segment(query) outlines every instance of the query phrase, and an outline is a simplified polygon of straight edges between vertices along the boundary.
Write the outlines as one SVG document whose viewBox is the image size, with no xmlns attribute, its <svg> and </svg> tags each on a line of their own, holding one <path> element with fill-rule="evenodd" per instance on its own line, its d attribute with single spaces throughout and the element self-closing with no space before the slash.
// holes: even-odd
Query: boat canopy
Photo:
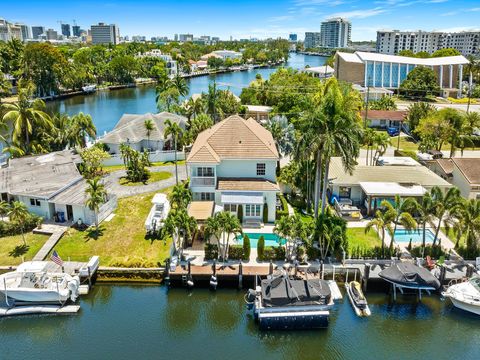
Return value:
<svg viewBox="0 0 480 360">
<path fill-rule="evenodd" d="M 385 280 L 393 283 L 400 287 L 428 290 L 437 290 L 441 285 L 438 279 L 430 273 L 427 269 L 420 267 L 408 262 L 399 262 L 383 270 L 378 275 Z"/>
</svg>

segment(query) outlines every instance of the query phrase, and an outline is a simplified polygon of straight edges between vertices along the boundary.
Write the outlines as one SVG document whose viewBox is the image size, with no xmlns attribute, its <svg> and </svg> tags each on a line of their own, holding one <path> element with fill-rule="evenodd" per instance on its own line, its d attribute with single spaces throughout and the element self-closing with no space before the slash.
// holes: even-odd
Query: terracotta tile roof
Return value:
<svg viewBox="0 0 480 360">
<path fill-rule="evenodd" d="M 224 190 L 247 191 L 279 191 L 279 186 L 275 183 L 264 179 L 250 178 L 218 178 L 217 190 Z"/>
<path fill-rule="evenodd" d="M 451 160 L 464 176 L 470 184 L 480 184 L 480 158 L 452 158 Z"/>
<path fill-rule="evenodd" d="M 408 113 L 407 111 L 400 111 L 394 110 L 396 111 L 376 110 L 368 110 L 367 117 L 371 120 L 383 120 L 400 121 L 404 121 Z M 365 114 L 365 110 L 362 110 L 361 113 L 362 118 L 364 118 Z"/>
<path fill-rule="evenodd" d="M 278 159 L 279 156 L 271 133 L 262 126 L 252 119 L 245 120 L 237 115 L 233 115 L 218 123 L 199 134 L 187 159 L 187 162 L 200 163 L 218 163 L 224 159 Z"/>
</svg>

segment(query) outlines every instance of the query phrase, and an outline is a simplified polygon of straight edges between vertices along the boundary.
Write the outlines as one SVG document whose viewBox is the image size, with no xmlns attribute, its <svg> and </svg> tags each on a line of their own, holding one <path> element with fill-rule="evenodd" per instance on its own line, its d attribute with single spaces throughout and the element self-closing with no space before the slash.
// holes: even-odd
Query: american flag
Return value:
<svg viewBox="0 0 480 360">
<path fill-rule="evenodd" d="M 63 262 L 62 260 L 56 251 L 54 250 L 51 256 L 51 260 L 55 263 L 60 266 L 63 266 Z"/>
</svg>

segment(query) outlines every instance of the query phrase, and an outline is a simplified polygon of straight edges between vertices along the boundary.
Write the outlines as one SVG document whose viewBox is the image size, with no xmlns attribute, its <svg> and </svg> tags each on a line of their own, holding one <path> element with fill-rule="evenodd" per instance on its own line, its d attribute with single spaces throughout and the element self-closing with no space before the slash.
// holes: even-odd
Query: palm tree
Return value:
<svg viewBox="0 0 480 360">
<path fill-rule="evenodd" d="M 426 240 L 426 224 L 432 222 L 435 216 L 435 206 L 433 198 L 431 193 L 427 191 L 419 202 L 416 198 L 411 204 L 412 208 L 408 209 L 410 213 L 416 213 L 417 221 L 422 227 L 422 241 L 423 255 L 425 250 Z"/>
<path fill-rule="evenodd" d="M 120 153 L 122 158 L 124 162 L 124 164 L 126 167 L 129 161 L 130 161 L 131 155 L 133 149 L 126 143 L 121 143 L 119 147 Z"/>
<path fill-rule="evenodd" d="M 86 180 L 87 184 L 87 188 L 85 192 L 87 196 L 86 204 L 90 210 L 94 211 L 96 232 L 98 233 L 98 217 L 97 215 L 100 207 L 106 200 L 107 196 L 107 192 L 104 185 L 98 177 L 96 178 Z"/>
<path fill-rule="evenodd" d="M 189 188 L 186 187 L 182 184 L 178 184 L 173 187 L 173 188 L 169 195 L 169 199 L 171 203 L 173 208 L 180 209 L 184 208 L 185 210 L 190 202 L 191 202 L 192 198 L 192 194 Z"/>
<path fill-rule="evenodd" d="M 6 215 L 7 215 L 10 210 L 10 204 L 8 202 L 4 201 L 0 201 L 0 216 L 2 217 Z"/>
<path fill-rule="evenodd" d="M 189 88 L 188 84 L 184 78 L 182 77 L 177 73 L 177 74 L 173 79 L 171 82 L 171 86 L 175 88 L 178 92 L 181 97 L 185 97 L 188 93 L 189 92 Z"/>
<path fill-rule="evenodd" d="M 213 84 L 209 84 L 208 90 L 207 94 L 202 94 L 202 97 L 205 97 L 205 105 L 207 114 L 209 114 L 216 123 L 222 115 L 222 112 L 218 102 L 220 96 L 220 92 L 218 91 L 216 87 L 216 83 L 214 82 Z"/>
<path fill-rule="evenodd" d="M 218 217 L 218 213 L 214 216 L 212 216 L 207 219 L 205 225 L 205 238 L 209 243 L 211 237 L 214 236 L 218 244 L 221 234 L 221 226 Z"/>
<path fill-rule="evenodd" d="M 366 165 L 370 164 L 369 163 L 368 161 L 369 157 L 370 147 L 373 146 L 376 132 L 375 131 L 373 128 L 367 127 L 369 128 L 364 129 L 363 143 L 367 146 L 366 159 Z"/>
<path fill-rule="evenodd" d="M 175 154 L 175 169 L 176 183 L 178 186 L 178 177 L 177 156 L 177 145 L 178 139 L 182 136 L 183 132 L 182 128 L 175 122 L 174 122 L 169 119 L 168 119 L 166 120 L 165 121 L 165 125 L 164 136 L 167 137 L 170 135 L 173 137 Z"/>
<path fill-rule="evenodd" d="M 185 105 L 187 119 L 194 119 L 199 115 L 205 112 L 205 105 L 203 99 L 203 97 L 199 97 L 195 99 L 192 97 L 190 97 Z"/>
<path fill-rule="evenodd" d="M 411 209 L 414 207 L 413 199 L 409 198 L 405 199 L 401 199 L 399 195 L 395 195 L 395 200 L 393 206 L 388 200 L 383 200 L 381 203 L 381 207 L 385 208 L 387 212 L 390 211 L 396 214 L 393 220 L 394 228 L 391 234 L 391 242 L 390 247 L 393 247 L 395 233 L 397 229 L 397 225 L 402 225 L 406 230 L 411 231 L 417 228 L 417 223 L 409 211 Z"/>
<path fill-rule="evenodd" d="M 388 134 L 384 132 L 376 132 L 373 138 L 373 145 L 376 146 L 375 152 L 373 156 L 371 158 L 371 165 L 375 165 L 379 157 L 384 155 L 388 147 L 391 143 L 390 138 Z"/>
<path fill-rule="evenodd" d="M 213 126 L 213 122 L 212 118 L 208 115 L 202 113 L 197 116 L 189 121 L 189 131 L 188 131 L 191 138 L 191 142 L 195 140 L 199 133 Z"/>
<path fill-rule="evenodd" d="M 183 249 L 194 232 L 197 228 L 197 224 L 196 219 L 188 215 L 186 209 L 182 208 L 180 209 L 174 209 L 170 211 L 165 222 L 164 227 L 166 231 L 170 233 L 173 239 L 174 246 L 175 250 L 181 258 Z"/>
<path fill-rule="evenodd" d="M 26 245 L 26 241 L 24 233 L 24 224 L 26 220 L 30 215 L 30 214 L 25 204 L 22 203 L 18 201 L 14 201 L 10 207 L 10 208 L 7 214 L 11 221 L 12 221 L 18 224 L 20 228 L 23 241 L 24 245 Z"/>
<path fill-rule="evenodd" d="M 387 230 L 392 237 L 394 231 L 392 225 L 396 217 L 396 213 L 393 209 L 389 209 L 385 211 L 377 210 L 373 219 L 368 222 L 365 228 L 365 233 L 368 233 L 374 225 L 377 229 L 377 231 L 381 233 L 382 251 L 382 257 L 385 258 L 385 237 Z"/>
<path fill-rule="evenodd" d="M 222 212 L 218 214 L 218 220 L 220 224 L 222 232 L 222 248 L 221 246 L 222 254 L 222 259 L 226 261 L 228 254 L 228 250 L 231 233 L 235 235 L 242 232 L 240 222 L 237 216 L 232 214 L 229 212 Z"/>
<path fill-rule="evenodd" d="M 148 144 L 148 148 L 150 149 L 150 138 L 151 132 L 155 130 L 156 128 L 154 123 L 152 119 L 146 119 L 144 122 L 144 127 L 146 131 Z"/>
<path fill-rule="evenodd" d="M 293 124 L 289 123 L 287 118 L 284 116 L 277 116 L 268 119 L 266 125 L 265 123 L 265 128 L 270 131 L 272 135 L 276 145 L 278 152 L 282 155 L 288 155 L 293 151 L 294 135 L 295 130 Z"/>
<path fill-rule="evenodd" d="M 34 129 L 41 128 L 52 128 L 52 123 L 50 117 L 45 111 L 45 104 L 41 99 L 36 99 L 31 102 L 30 98 L 32 91 L 32 87 L 28 84 L 24 89 L 23 85 L 19 85 L 18 102 L 6 104 L 3 105 L 4 110 L 3 121 L 5 123 L 11 123 L 13 128 L 12 133 L 12 139 L 14 144 L 19 147 L 23 148 L 26 152 L 30 152 L 30 138 L 34 131 Z"/>
<path fill-rule="evenodd" d="M 287 243 L 285 244 L 286 248 L 286 258 L 290 260 L 290 251 L 293 247 L 293 243 L 291 243 L 292 239 L 292 233 L 294 224 L 293 221 L 293 216 L 284 216 L 279 219 L 275 221 L 275 225 L 273 231 L 277 236 L 281 238 L 286 239 Z"/>
<path fill-rule="evenodd" d="M 96 135 L 96 128 L 90 115 L 80 112 L 72 117 L 72 130 L 73 132 L 72 136 L 75 140 L 76 145 L 80 146 L 81 148 L 85 148 L 86 146 L 87 137 L 95 139 Z"/>
<path fill-rule="evenodd" d="M 462 236 L 464 236 L 466 240 L 466 246 L 470 253 L 475 253 L 479 246 L 480 232 L 480 200 L 476 199 L 469 199 L 467 200 L 463 200 L 460 205 L 453 210 L 454 215 L 457 221 L 454 222 L 453 229 L 457 236 L 457 241 L 456 245 L 458 248 L 459 241 Z"/>
<path fill-rule="evenodd" d="M 448 223 L 452 222 L 453 218 L 453 213 L 455 209 L 461 202 L 461 197 L 460 190 L 456 187 L 449 188 L 445 193 L 438 187 L 433 187 L 430 192 L 431 192 L 432 201 L 432 205 L 434 209 L 434 214 L 438 221 L 433 242 L 433 246 L 435 246 L 442 223 L 444 221 Z"/>
</svg>

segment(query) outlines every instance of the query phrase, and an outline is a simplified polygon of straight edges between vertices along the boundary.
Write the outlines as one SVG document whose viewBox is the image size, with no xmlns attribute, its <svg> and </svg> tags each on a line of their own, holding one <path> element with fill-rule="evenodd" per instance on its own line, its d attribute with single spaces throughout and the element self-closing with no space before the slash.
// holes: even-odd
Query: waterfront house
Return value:
<svg viewBox="0 0 480 360">
<path fill-rule="evenodd" d="M 437 186 L 444 190 L 450 188 L 451 184 L 424 166 L 419 165 L 415 166 L 409 165 L 383 166 L 371 166 L 358 164 L 351 173 L 345 171 L 340 158 L 335 157 L 331 160 L 329 168 L 329 182 L 328 189 L 330 201 L 339 211 L 342 204 L 356 207 L 358 211 L 363 208 L 368 215 L 372 215 L 383 200 L 393 200 L 397 194 L 402 198 L 409 197 L 422 197 L 425 193 L 435 186 Z"/>
<path fill-rule="evenodd" d="M 96 215 L 99 222 L 106 218 L 116 206 L 117 201 L 115 196 L 109 195 L 106 203 L 102 205 L 97 215 L 85 205 L 87 198 L 85 191 L 88 185 L 76 166 L 81 162 L 80 156 L 68 150 L 41 155 L 29 156 L 18 158 L 10 159 L 7 167 L 0 169 L 0 193 L 3 201 L 19 201 L 25 204 L 29 211 L 51 221 L 64 221 L 72 223 L 80 220 L 88 225 L 94 224 Z"/>
<path fill-rule="evenodd" d="M 119 146 L 124 142 L 134 149 L 141 152 L 145 150 L 154 151 L 162 151 L 167 147 L 171 147 L 169 142 L 170 137 L 164 137 L 165 121 L 168 119 L 178 124 L 183 129 L 185 129 L 187 121 L 185 117 L 176 114 L 165 112 L 155 114 L 150 113 L 144 114 L 124 114 L 112 130 L 98 141 L 108 146 L 110 155 L 120 154 Z M 146 120 L 152 120 L 154 124 L 154 130 L 148 135 L 144 124 Z"/>
<path fill-rule="evenodd" d="M 279 155 L 271 133 L 253 119 L 245 120 L 237 115 L 233 115 L 218 123 L 199 134 L 187 158 L 190 175 L 190 188 L 193 194 L 193 201 L 211 201 L 224 210 L 237 214 L 241 206 L 243 213 L 243 222 L 261 223 L 263 218 L 263 211 L 267 212 L 268 222 L 275 222 L 276 194 L 280 191 L 276 179 L 276 167 Z"/>
<path fill-rule="evenodd" d="M 201 56 L 201 60 L 207 60 L 211 57 L 213 57 L 218 58 L 223 60 L 230 59 L 240 59 L 242 58 L 242 54 L 243 53 L 230 50 L 216 50 L 212 52 Z"/>
<path fill-rule="evenodd" d="M 337 52 L 335 56 L 335 77 L 340 80 L 366 87 L 391 89 L 398 89 L 407 76 L 409 72 L 418 66 L 423 66 L 431 68 L 437 74 L 438 84 L 444 97 L 451 96 L 457 97 L 461 95 L 461 90 L 458 85 L 461 83 L 463 75 L 463 66 L 468 64 L 468 60 L 463 56 L 454 56 L 431 58 L 417 58 L 356 51 L 355 53 L 349 53 Z"/>
<path fill-rule="evenodd" d="M 328 65 L 322 65 L 324 66 L 312 67 L 308 67 L 303 70 L 302 71 L 315 77 L 322 79 L 326 79 L 334 76 L 334 69 Z"/>
<path fill-rule="evenodd" d="M 375 128 L 386 128 L 390 127 L 401 128 L 405 121 L 408 112 L 399 110 L 370 110 L 370 108 L 366 114 L 369 122 L 369 126 Z M 365 110 L 361 110 L 361 118 L 364 119 L 365 117 Z"/>
<path fill-rule="evenodd" d="M 480 199 L 480 158 L 453 158 L 449 159 L 437 159 L 425 162 L 427 167 L 444 179 L 459 188 L 462 196 L 468 199 Z"/>
</svg>

